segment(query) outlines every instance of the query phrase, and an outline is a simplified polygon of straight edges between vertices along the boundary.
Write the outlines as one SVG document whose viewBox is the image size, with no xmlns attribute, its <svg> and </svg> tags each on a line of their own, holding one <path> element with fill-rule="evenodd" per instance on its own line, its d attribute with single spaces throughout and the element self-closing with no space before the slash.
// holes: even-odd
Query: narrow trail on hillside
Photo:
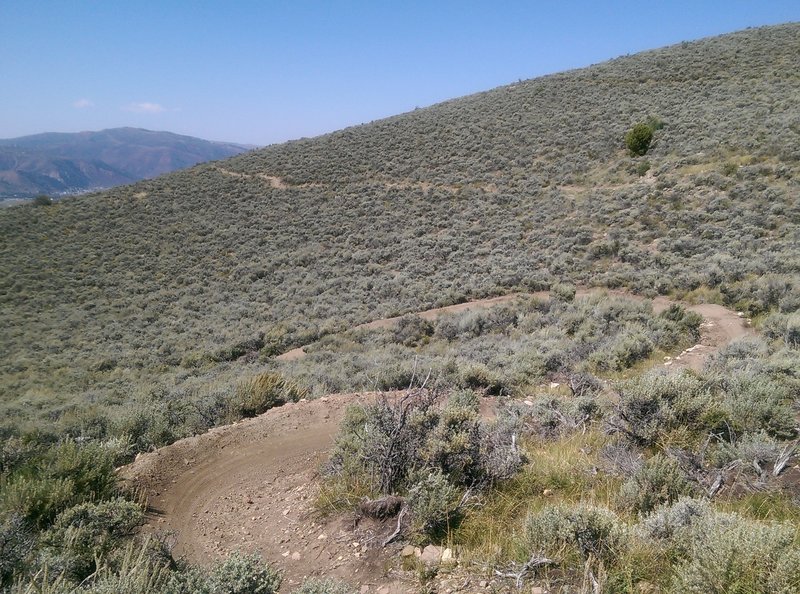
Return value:
<svg viewBox="0 0 800 594">
<path fill-rule="evenodd" d="M 214 429 L 205 434 L 181 440 L 158 451 L 138 456 L 134 463 L 122 469 L 121 474 L 145 493 L 152 511 L 147 530 L 175 535 L 175 554 L 204 565 L 234 550 L 259 551 L 266 559 L 284 570 L 285 580 L 283 591 L 290 591 L 307 576 L 337 577 L 362 587 L 362 593 L 392 594 L 417 591 L 419 585 L 402 581 L 401 575 L 390 569 L 397 552 L 381 548 L 369 532 L 354 525 L 352 518 L 320 519 L 313 506 L 319 483 L 318 471 L 332 445 L 346 407 L 353 402 L 365 402 L 378 397 L 377 392 L 331 396 L 275 408 L 258 417 Z M 719 305 L 705 304 L 686 306 L 704 317 L 700 342 L 664 364 L 668 366 L 700 369 L 707 357 L 732 341 L 753 333 L 738 314 Z M 491 307 L 514 300 L 516 294 L 419 312 L 420 316 L 430 320 L 447 313 Z M 389 318 L 362 325 L 366 328 L 392 327 L 400 318 Z M 653 300 L 654 311 L 661 312 L 674 302 L 660 297 Z M 643 299 L 620 292 L 604 291 L 608 294 Z M 589 296 L 597 291 L 579 291 L 578 297 Z M 482 591 L 477 583 L 468 585 L 471 591 Z"/>
</svg>

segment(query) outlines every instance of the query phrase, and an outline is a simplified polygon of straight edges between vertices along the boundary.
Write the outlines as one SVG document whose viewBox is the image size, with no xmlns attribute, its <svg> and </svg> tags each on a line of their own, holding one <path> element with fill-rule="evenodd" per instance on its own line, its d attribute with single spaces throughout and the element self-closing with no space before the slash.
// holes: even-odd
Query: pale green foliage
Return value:
<svg viewBox="0 0 800 594">
<path fill-rule="evenodd" d="M 627 528 L 612 511 L 605 508 L 581 504 L 573 506 L 562 505 L 556 506 L 548 506 L 538 512 L 528 514 L 525 524 L 525 547 L 532 553 L 539 553 L 555 559 L 577 555 L 585 561 L 591 557 L 606 563 L 613 563 L 626 547 L 628 538 Z"/>
<path fill-rule="evenodd" d="M 707 387 L 698 379 L 687 373 L 668 374 L 658 371 L 653 371 L 623 383 L 619 386 L 620 398 L 617 414 L 617 423 L 627 436 L 642 444 L 654 444 L 666 438 L 670 431 L 681 428 L 696 428 L 702 425 L 704 416 L 708 413 L 713 398 Z"/>
<path fill-rule="evenodd" d="M 135 529 L 144 521 L 144 512 L 138 504 L 119 498 L 95 503 L 86 503 L 69 508 L 57 516 L 52 527 L 43 534 L 44 552 L 48 559 L 51 571 L 57 570 L 78 582 L 90 575 L 97 569 L 96 560 L 103 558 L 135 533 Z"/>
<path fill-rule="evenodd" d="M 646 461 L 623 485 L 620 493 L 622 506 L 635 512 L 642 513 L 650 512 L 658 505 L 671 503 L 684 495 L 690 495 L 696 491 L 696 486 L 689 481 L 677 462 L 674 458 L 657 454 Z"/>
<path fill-rule="evenodd" d="M 358 590 L 343 582 L 333 579 L 308 578 L 297 588 L 293 590 L 291 594 L 356 594 Z"/>
<path fill-rule="evenodd" d="M 421 475 L 413 481 L 408 493 L 408 502 L 412 511 L 414 529 L 424 535 L 433 535 L 447 528 L 458 512 L 461 496 L 461 490 L 449 482 L 447 477 L 440 470 Z"/>
<path fill-rule="evenodd" d="M 277 592 L 282 580 L 281 574 L 269 566 L 257 553 L 249 554 L 234 552 L 230 556 L 213 567 L 209 576 L 210 594 L 272 594 Z"/>
<path fill-rule="evenodd" d="M 680 550 L 685 554 L 691 544 L 690 540 L 692 527 L 712 514 L 711 504 L 706 500 L 683 496 L 676 501 L 660 505 L 642 519 L 636 528 L 637 535 L 644 540 L 652 540 L 669 543 L 669 547 Z"/>
<path fill-rule="evenodd" d="M 764 594 L 790 594 L 800 591 L 800 550 L 795 543 L 797 532 L 795 526 L 754 522 L 731 515 L 716 514 L 697 523 L 692 530 L 694 536 L 688 559 L 676 568 L 672 587 L 675 592 L 684 592 L 690 594 L 727 594 L 731 593 Z"/>
</svg>

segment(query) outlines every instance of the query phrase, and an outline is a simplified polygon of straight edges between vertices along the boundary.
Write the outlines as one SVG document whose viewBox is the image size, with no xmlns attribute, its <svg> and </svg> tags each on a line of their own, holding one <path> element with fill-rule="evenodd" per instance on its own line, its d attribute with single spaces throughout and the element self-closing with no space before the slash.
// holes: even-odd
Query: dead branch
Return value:
<svg viewBox="0 0 800 594">
<path fill-rule="evenodd" d="M 773 470 L 773 476 L 777 477 L 785 468 L 795 453 L 799 442 L 799 440 L 798 440 L 786 445 L 783 449 L 781 453 L 777 458 Z"/>
<path fill-rule="evenodd" d="M 385 547 L 397 537 L 402 531 L 402 525 L 404 517 L 408 514 L 408 506 L 404 504 L 398 516 L 396 530 L 383 541 L 382 546 Z"/>
<path fill-rule="evenodd" d="M 511 578 L 515 578 L 515 584 L 518 589 L 522 588 L 523 581 L 525 574 L 541 566 L 550 565 L 555 563 L 554 560 L 538 554 L 534 553 L 531 557 L 522 567 L 518 572 L 510 571 L 505 571 L 505 572 L 495 569 L 495 574 L 501 577 Z"/>
</svg>

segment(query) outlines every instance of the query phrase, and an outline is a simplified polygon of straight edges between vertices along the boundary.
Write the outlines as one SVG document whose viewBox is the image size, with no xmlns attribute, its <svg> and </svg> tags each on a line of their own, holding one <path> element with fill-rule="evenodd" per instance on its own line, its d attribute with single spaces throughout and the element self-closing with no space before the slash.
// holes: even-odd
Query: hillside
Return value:
<svg viewBox="0 0 800 594">
<path fill-rule="evenodd" d="M 149 178 L 207 161 L 225 158 L 244 152 L 247 148 L 240 145 L 210 141 L 169 133 L 130 128 L 117 128 L 94 132 L 68 133 L 47 133 L 10 139 L 0 139 L 0 199 L 31 197 L 40 194 L 65 195 L 107 188 Z"/>
<path fill-rule="evenodd" d="M 511 85 L 315 138 L 270 147 L 107 191 L 54 203 L 42 200 L 0 211 L 0 587 L 11 592 L 278 592 L 334 594 L 429 592 L 748 592 L 764 594 L 800 592 L 800 102 L 800 24 L 787 24 L 686 43 Z"/>
<path fill-rule="evenodd" d="M 800 303 L 798 269 L 800 90 L 800 24 L 750 30 L 624 57 L 591 67 L 526 81 L 313 139 L 292 142 L 49 207 L 10 209 L 0 215 L 3 371 L 4 404 L 20 416 L 39 415 L 27 405 L 71 407 L 79 401 L 120 402 L 157 387 L 227 385 L 242 353 L 260 350 L 264 366 L 272 355 L 357 323 L 482 296 L 546 288 L 556 282 L 626 288 L 645 295 L 663 294 L 728 304 L 754 315 L 773 307 L 792 312 Z M 646 157 L 629 157 L 623 139 L 628 128 L 651 115 L 663 122 Z"/>
</svg>

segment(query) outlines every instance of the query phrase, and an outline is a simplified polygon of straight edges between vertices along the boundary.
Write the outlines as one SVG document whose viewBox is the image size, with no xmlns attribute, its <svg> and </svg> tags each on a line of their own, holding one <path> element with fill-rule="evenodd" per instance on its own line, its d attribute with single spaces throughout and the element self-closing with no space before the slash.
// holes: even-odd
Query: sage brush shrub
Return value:
<svg viewBox="0 0 800 594">
<path fill-rule="evenodd" d="M 576 566 L 593 558 L 607 565 L 613 564 L 624 551 L 628 540 L 628 531 L 626 527 L 613 512 L 605 508 L 582 504 L 572 506 L 564 505 L 548 506 L 537 512 L 529 513 L 525 521 L 525 548 L 532 554 L 540 554 L 563 562 L 568 565 Z"/>
<path fill-rule="evenodd" d="M 800 549 L 796 544 L 797 528 L 789 524 L 772 524 L 747 520 L 734 514 L 718 514 L 708 515 L 690 528 L 692 536 L 688 557 L 675 568 L 675 573 L 671 586 L 674 591 L 692 594 L 726 594 L 732 592 L 774 594 L 788 594 L 800 591 Z"/>
<path fill-rule="evenodd" d="M 700 433 L 705 431 L 714 421 L 715 402 L 710 390 L 701 380 L 686 372 L 672 374 L 658 370 L 648 372 L 636 378 L 622 383 L 618 386 L 619 400 L 615 413 L 609 421 L 611 427 L 619 431 L 639 445 L 652 445 L 667 440 L 671 432 L 686 429 Z"/>
<path fill-rule="evenodd" d="M 688 480 L 686 473 L 682 470 L 677 460 L 672 457 L 660 454 L 656 455 L 650 458 L 632 475 L 625 481 L 620 490 L 620 507 L 641 514 L 645 514 L 653 510 L 659 505 L 668 504 L 678 500 L 682 496 L 692 495 L 698 491 L 697 486 Z"/>
<path fill-rule="evenodd" d="M 39 528 L 46 528 L 59 513 L 71 506 L 92 500 L 111 498 L 117 494 L 118 480 L 114 472 L 117 452 L 101 443 L 95 442 L 80 444 L 73 441 L 66 441 L 36 454 L 5 477 L 4 487 L 0 493 L 0 510 L 4 513 L 15 513 Z"/>
<path fill-rule="evenodd" d="M 425 537 L 433 537 L 445 531 L 457 520 L 461 507 L 462 491 L 448 480 L 447 476 L 439 470 L 411 478 L 411 485 L 408 491 L 407 500 L 412 513 L 412 525 L 414 530 Z"/>
<path fill-rule="evenodd" d="M 15 513 L 3 513 L 0 517 L 0 588 L 10 585 L 14 575 L 24 569 L 26 559 L 36 546 L 37 537 L 21 516 Z"/>
<path fill-rule="evenodd" d="M 77 583 L 92 575 L 98 568 L 96 564 L 97 560 L 104 558 L 135 534 L 136 530 L 144 521 L 144 512 L 138 504 L 119 498 L 93 503 L 85 503 L 69 508 L 57 516 L 53 524 L 41 537 L 46 563 L 53 573 L 66 575 L 69 579 Z"/>
<path fill-rule="evenodd" d="M 357 590 L 353 588 L 349 585 L 343 582 L 333 579 L 308 578 L 297 588 L 293 590 L 291 594 L 356 594 Z"/>
<path fill-rule="evenodd" d="M 673 556 L 685 556 L 689 554 L 693 539 L 692 530 L 699 523 L 704 521 L 714 513 L 710 504 L 707 500 L 681 496 L 676 501 L 659 505 L 649 513 L 645 515 L 636 527 L 636 535 L 645 540 L 658 542 L 662 546 L 668 548 Z"/>
<path fill-rule="evenodd" d="M 599 371 L 621 371 L 646 358 L 652 353 L 655 344 L 643 327 L 632 326 L 625 329 L 608 343 L 593 354 L 590 359 Z"/>
<path fill-rule="evenodd" d="M 729 424 L 737 433 L 755 433 L 763 430 L 768 434 L 780 439 L 789 439 L 797 434 L 796 424 L 790 404 L 792 397 L 790 390 L 784 385 L 765 375 L 755 375 L 740 373 L 730 377 L 721 379 L 722 398 L 721 407 Z"/>
<path fill-rule="evenodd" d="M 378 494 L 405 494 L 412 486 L 411 477 L 439 473 L 451 484 L 461 489 L 485 487 L 517 470 L 523 461 L 513 433 L 514 425 L 484 423 L 479 418 L 476 396 L 457 391 L 442 403 L 437 392 L 416 389 L 393 399 L 385 394 L 369 405 L 355 405 L 348 408 L 328 464 L 328 473 L 336 480 L 369 485 L 372 492 Z"/>
<path fill-rule="evenodd" d="M 282 581 L 282 576 L 261 558 L 258 553 L 245 554 L 235 551 L 224 560 L 217 563 L 211 570 L 209 576 L 209 594 L 273 594 L 278 591 Z"/>
</svg>

